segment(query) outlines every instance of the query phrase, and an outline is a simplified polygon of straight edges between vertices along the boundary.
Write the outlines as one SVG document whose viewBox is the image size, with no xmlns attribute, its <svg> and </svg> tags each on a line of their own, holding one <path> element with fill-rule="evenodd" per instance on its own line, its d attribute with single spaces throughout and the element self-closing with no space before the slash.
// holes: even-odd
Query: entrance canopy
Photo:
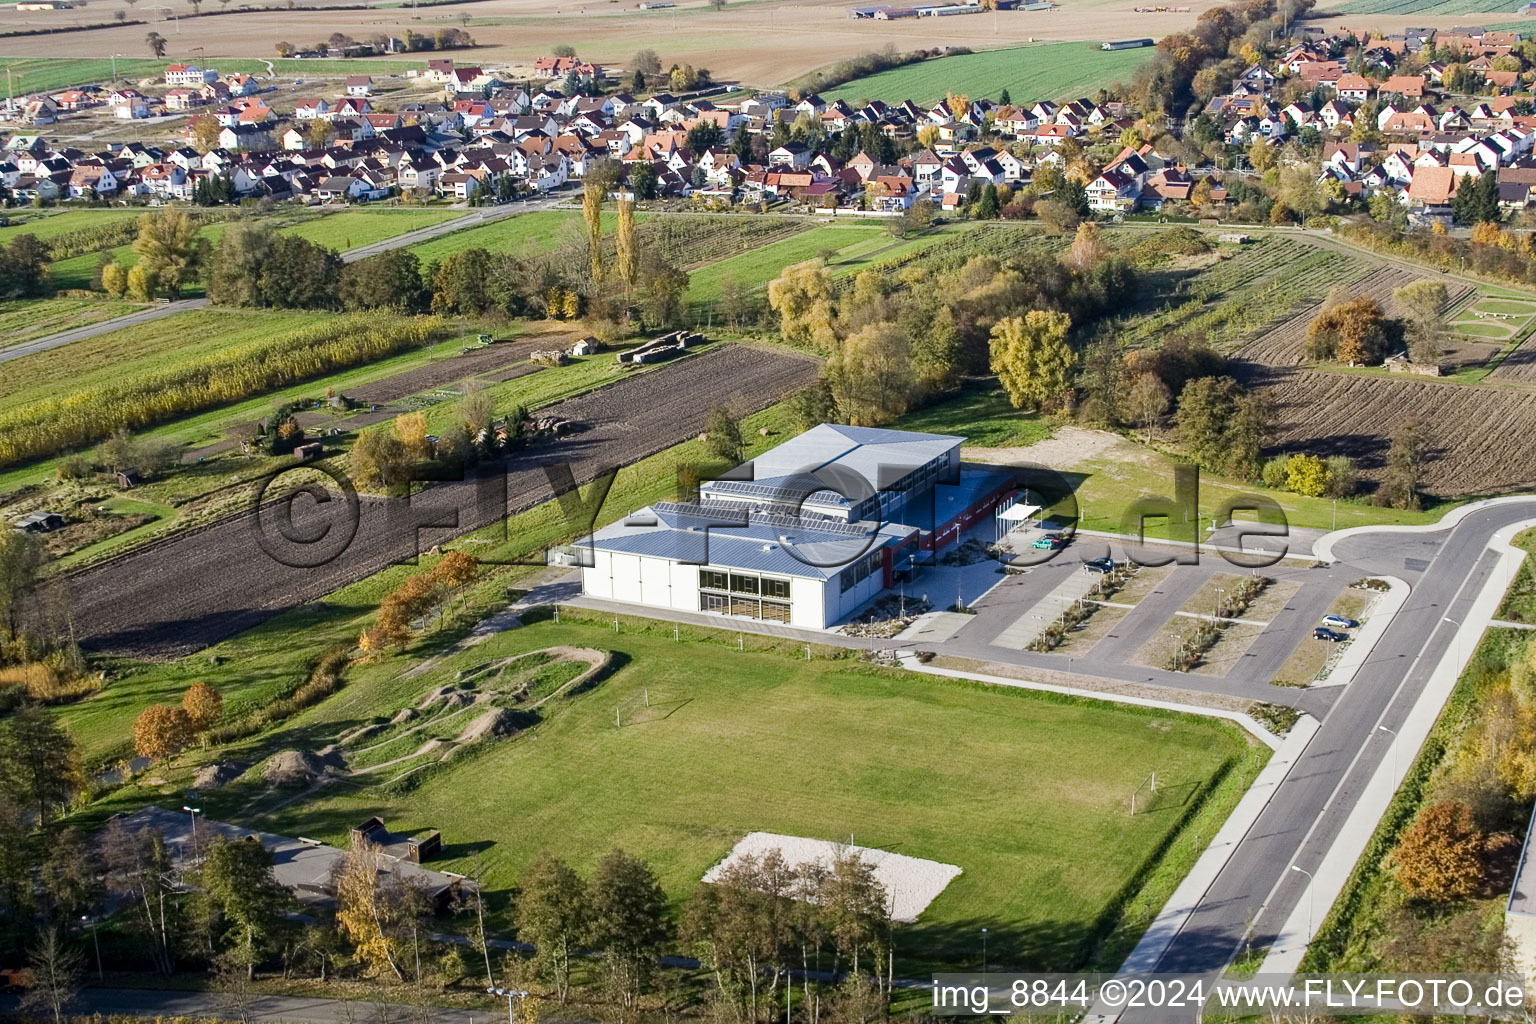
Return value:
<svg viewBox="0 0 1536 1024">
<path fill-rule="evenodd" d="M 1040 505 L 1014 504 L 998 512 L 996 518 L 1008 522 L 1023 522 L 1031 519 L 1043 509 Z"/>
</svg>

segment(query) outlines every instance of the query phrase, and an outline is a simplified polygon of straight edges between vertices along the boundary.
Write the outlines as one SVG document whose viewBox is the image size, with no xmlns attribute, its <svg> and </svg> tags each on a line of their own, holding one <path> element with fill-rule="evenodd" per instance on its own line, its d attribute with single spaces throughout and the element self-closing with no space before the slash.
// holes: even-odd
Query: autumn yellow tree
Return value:
<svg viewBox="0 0 1536 1024">
<path fill-rule="evenodd" d="M 1315 497 L 1323 494 L 1328 484 L 1328 470 L 1325 461 L 1317 456 L 1298 454 L 1290 457 L 1285 464 L 1285 474 L 1286 488 L 1295 493 L 1306 496 Z"/>
<path fill-rule="evenodd" d="M 1090 271 L 1109 255 L 1109 248 L 1103 241 L 1099 225 L 1092 221 L 1084 221 L 1078 228 L 1072 245 L 1064 262 L 1075 269 L 1084 272 Z"/>
<path fill-rule="evenodd" d="M 387 970 L 403 983 L 405 976 L 398 964 L 395 945 L 389 931 L 396 917 L 396 909 L 385 890 L 384 879 L 392 870 L 380 848 L 367 840 L 355 838 L 345 858 L 339 866 L 333 881 L 337 900 L 336 923 L 341 932 L 353 943 L 355 960 L 365 965 L 370 974 L 377 975 Z"/>
<path fill-rule="evenodd" d="M 183 695 L 182 708 L 186 713 L 193 730 L 199 732 L 208 729 L 219 721 L 223 712 L 223 700 L 220 691 L 203 681 L 193 683 Z"/>
<path fill-rule="evenodd" d="M 187 135 L 193 146 L 199 153 L 206 154 L 219 147 L 219 137 L 223 128 L 211 113 L 199 113 L 191 118 L 187 125 Z"/>
<path fill-rule="evenodd" d="M 602 184 L 594 179 L 584 182 L 582 207 L 587 236 L 591 274 L 594 281 L 601 281 L 604 272 L 601 231 L 601 217 L 603 198 Z"/>
<path fill-rule="evenodd" d="M 827 367 L 827 378 L 839 407 L 853 425 L 874 426 L 892 421 L 906 411 L 913 380 L 910 356 L 910 338 L 895 323 L 879 322 L 868 325 L 844 341 Z"/>
<path fill-rule="evenodd" d="M 787 341 L 812 344 L 829 350 L 836 346 L 836 337 L 831 299 L 832 294 L 830 273 L 820 260 L 812 260 L 786 267 L 778 278 L 768 284 L 769 305 L 781 316 L 781 332 Z"/>
<path fill-rule="evenodd" d="M 633 200 L 621 199 L 618 204 L 618 219 L 616 233 L 616 255 L 617 271 L 624 285 L 626 300 L 632 295 L 638 273 L 639 256 L 635 232 L 634 205 Z"/>
<path fill-rule="evenodd" d="M 172 756 L 187 747 L 192 741 L 193 731 L 190 719 L 186 711 L 180 707 L 164 705 L 152 705 L 141 712 L 135 723 L 134 730 L 135 751 L 139 756 L 153 758 Z"/>
<path fill-rule="evenodd" d="M 1443 801 L 1425 808 L 1407 831 L 1392 858 L 1398 882 L 1410 897 L 1438 902 L 1445 902 L 1472 896 L 1480 889 L 1483 877 L 1483 858 L 1488 838 L 1475 827 L 1470 809 L 1466 805 L 1452 801 Z"/>
<path fill-rule="evenodd" d="M 1014 316 L 999 320 L 992 328 L 990 340 L 990 367 L 998 376 L 1013 407 L 1039 410 L 1049 399 L 1065 391 L 1076 356 L 1067 339 L 1071 326 L 1070 316 L 1064 313 L 1044 310 L 1031 310 L 1022 317 Z"/>
<path fill-rule="evenodd" d="M 206 242 L 198 237 L 198 227 L 185 212 L 172 209 L 156 214 L 145 213 L 139 219 L 138 233 L 132 247 L 139 258 L 135 268 L 142 267 L 149 278 L 165 288 L 170 298 L 178 299 L 183 286 L 196 280 L 207 247 Z"/>
<path fill-rule="evenodd" d="M 427 439 L 428 431 L 424 412 L 417 411 L 396 415 L 393 428 L 396 437 L 403 447 L 407 458 L 418 460 L 426 457 L 428 444 Z"/>
</svg>

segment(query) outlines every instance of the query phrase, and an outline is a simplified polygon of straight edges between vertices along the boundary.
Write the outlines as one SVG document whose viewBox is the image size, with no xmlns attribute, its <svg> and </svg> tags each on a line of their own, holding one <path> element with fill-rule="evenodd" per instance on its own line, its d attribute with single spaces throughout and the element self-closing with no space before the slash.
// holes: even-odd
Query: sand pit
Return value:
<svg viewBox="0 0 1536 1024">
<path fill-rule="evenodd" d="M 710 869 L 703 877 L 704 882 L 713 882 L 726 867 L 739 858 L 762 855 L 776 848 L 791 867 L 817 861 L 829 865 L 838 854 L 853 851 L 873 867 L 875 876 L 891 896 L 893 921 L 912 923 L 962 870 L 957 866 L 891 853 L 887 851 L 807 838 L 753 831 L 739 841 L 725 859 Z"/>
</svg>

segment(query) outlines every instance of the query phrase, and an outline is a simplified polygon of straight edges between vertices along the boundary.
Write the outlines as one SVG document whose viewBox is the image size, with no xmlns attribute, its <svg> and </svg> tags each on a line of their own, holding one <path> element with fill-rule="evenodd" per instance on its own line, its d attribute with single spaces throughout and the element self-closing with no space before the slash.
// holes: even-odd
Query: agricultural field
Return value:
<svg viewBox="0 0 1536 1024">
<path fill-rule="evenodd" d="M 131 303 L 107 299 L 85 298 L 52 298 L 48 299 L 0 302 L 0 349 L 60 331 L 104 321 L 133 311 L 139 307 Z"/>
<path fill-rule="evenodd" d="M 1149 58 L 1150 49 L 1105 52 L 1092 45 L 1080 43 L 1053 43 L 945 57 L 886 71 L 848 82 L 822 95 L 829 102 L 840 98 L 852 102 L 868 99 L 895 103 L 908 98 L 925 105 L 942 100 L 949 92 L 995 99 L 1006 88 L 1015 101 L 1077 98 L 1119 81 L 1128 81 L 1137 66 Z"/>
<path fill-rule="evenodd" d="M 69 86 L 111 81 L 114 62 L 109 58 L 69 57 L 0 57 L 0 64 L 11 67 L 18 91 L 58 90 Z M 425 67 L 423 60 L 301 60 L 274 58 L 271 62 L 279 77 L 306 77 L 312 75 L 370 74 L 375 75 L 402 74 L 409 69 Z M 129 57 L 119 57 L 114 61 L 119 79 L 134 81 L 145 78 L 160 79 L 168 60 Z M 268 62 L 260 59 L 219 57 L 215 65 L 221 73 L 237 72 L 258 75 L 265 79 L 268 74 Z M 138 31 L 142 37 L 144 30 L 141 26 Z"/>
<path fill-rule="evenodd" d="M 1245 346 L 1240 354 L 1243 359 L 1267 366 L 1298 366 L 1306 362 L 1305 347 L 1307 329 L 1320 311 L 1321 303 L 1314 303 L 1304 308 L 1283 323 Z M 1399 317 L 1404 314 L 1393 297 L 1394 290 L 1426 278 L 1423 273 L 1403 266 L 1389 265 L 1372 271 L 1366 276 L 1350 283 L 1347 287 L 1351 298 L 1365 297 L 1374 298 L 1388 317 Z M 1471 285 L 1452 281 L 1447 283 L 1447 302 L 1443 311 L 1455 309 L 1474 291 Z M 1484 359 L 1491 353 L 1482 353 Z"/>
<path fill-rule="evenodd" d="M 473 248 L 483 248 L 492 252 L 516 252 L 525 248 L 545 252 L 584 240 L 585 236 L 580 214 L 574 211 L 540 210 L 505 218 L 438 237 L 411 247 L 423 265 L 442 259 L 453 253 Z M 604 216 L 603 229 L 606 234 L 616 229 L 616 216 Z"/>
<path fill-rule="evenodd" d="M 1276 423 L 1269 442 L 1273 450 L 1323 455 L 1344 454 L 1356 459 L 1363 478 L 1378 478 L 1383 469 L 1388 435 L 1396 424 L 1415 417 L 1427 428 L 1431 456 L 1424 473 L 1425 489 L 1436 495 L 1480 495 L 1528 489 L 1536 485 L 1536 391 L 1480 385 L 1465 385 L 1425 378 L 1382 377 L 1373 374 L 1294 370 L 1277 372 L 1264 386 L 1276 405 Z"/>
<path fill-rule="evenodd" d="M 1333 286 L 1353 280 L 1367 272 L 1355 258 L 1290 237 L 1269 235 L 1235 250 L 1221 249 L 1214 260 L 1209 256 L 1145 272 L 1137 306 L 1117 328 L 1116 337 L 1124 348 L 1155 345 L 1171 331 L 1202 332 L 1214 346 L 1228 351 L 1267 328 L 1293 315 L 1298 303 L 1320 301 Z"/>
<path fill-rule="evenodd" d="M 0 377 L 0 413 L 21 405 L 65 394 L 186 359 L 202 356 L 322 320 L 325 313 L 251 310 L 232 311 L 198 310 L 178 314 L 76 342 L 61 348 L 9 361 Z"/>
<path fill-rule="evenodd" d="M 909 969 L 967 964 L 975 955 L 974 921 L 992 920 L 992 962 L 1034 968 L 1086 966 L 1116 927 L 1115 900 L 1159 874 L 1159 846 L 1178 836 L 1200 799 L 1209 796 L 1212 815 L 1223 815 L 1265 753 L 1224 723 L 909 676 L 838 659 L 735 650 L 735 636 L 704 630 L 675 643 L 670 630 L 627 619 L 619 631 L 568 609 L 559 625 L 545 621 L 496 636 L 469 650 L 446 647 L 427 672 L 404 674 L 398 658 L 358 666 L 346 689 L 269 736 L 207 756 L 256 766 L 237 781 L 202 795 L 209 816 L 235 815 L 263 828 L 341 840 L 360 810 L 443 830 L 447 870 L 472 872 L 497 890 L 509 888 L 539 849 L 549 849 L 586 871 L 603 851 L 615 845 L 649 858 L 675 904 L 746 831 L 761 830 L 828 839 L 855 833 L 857 842 L 960 866 L 964 872 L 904 935 L 896 957 Z M 556 646 L 612 651 L 619 669 L 587 692 L 550 702 L 528 730 L 389 786 L 393 772 L 376 772 L 292 801 L 261 782 L 262 761 L 280 749 L 312 749 L 375 723 L 387 739 L 390 719 L 444 685 L 461 688 L 507 657 Z M 1127 814 L 1127 796 L 1154 767 L 1171 782 L 1147 813 Z M 649 694 L 651 711 L 618 729 L 614 709 Z M 1062 755 L 1085 749 L 1116 749 L 1115 762 Z M 1048 777 L 1051 786 L 1019 786 L 1015 779 Z M 1117 934 L 1111 957 L 1136 936 Z M 1091 864 L 1080 855 L 1084 843 L 1096 851 Z M 517 778 L 515 788 L 489 782 Z"/>
<path fill-rule="evenodd" d="M 1347 0 L 1347 2 L 1328 8 L 1329 13 L 1344 15 L 1378 15 L 1390 17 L 1409 15 L 1420 15 L 1434 17 L 1445 17 L 1484 13 L 1503 14 L 1515 13 L 1518 5 L 1506 0 Z"/>
<path fill-rule="evenodd" d="M 139 210 L 113 209 L 93 210 L 71 210 L 58 212 L 43 210 L 9 211 L 5 214 L 6 224 L 0 227 L 0 244 L 8 244 L 19 235 L 30 234 L 45 242 L 60 235 L 109 223 L 136 221 L 143 211 Z"/>
</svg>

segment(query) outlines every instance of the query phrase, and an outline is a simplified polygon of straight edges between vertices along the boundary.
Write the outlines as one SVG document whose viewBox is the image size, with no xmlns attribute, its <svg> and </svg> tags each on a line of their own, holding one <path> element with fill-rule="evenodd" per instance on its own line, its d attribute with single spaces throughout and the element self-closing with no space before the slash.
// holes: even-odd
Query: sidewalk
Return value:
<svg viewBox="0 0 1536 1024">
<path fill-rule="evenodd" d="M 1315 869 L 1306 899 L 1300 900 L 1281 929 L 1258 973 L 1294 975 L 1315 932 L 1315 926 L 1337 899 L 1398 788 L 1400 771 L 1405 773 L 1415 761 L 1467 663 L 1472 659 L 1477 643 L 1451 643 L 1433 671 L 1429 683 L 1403 723 L 1394 742 L 1400 745 L 1394 756 L 1383 758 L 1349 816 L 1346 825 Z M 1509 583 L 1527 553 L 1509 544 L 1517 533 L 1535 524 L 1536 520 L 1527 520 L 1499 529 L 1487 546 L 1500 557 L 1458 630 L 1480 638 L 1493 620 Z"/>
</svg>

